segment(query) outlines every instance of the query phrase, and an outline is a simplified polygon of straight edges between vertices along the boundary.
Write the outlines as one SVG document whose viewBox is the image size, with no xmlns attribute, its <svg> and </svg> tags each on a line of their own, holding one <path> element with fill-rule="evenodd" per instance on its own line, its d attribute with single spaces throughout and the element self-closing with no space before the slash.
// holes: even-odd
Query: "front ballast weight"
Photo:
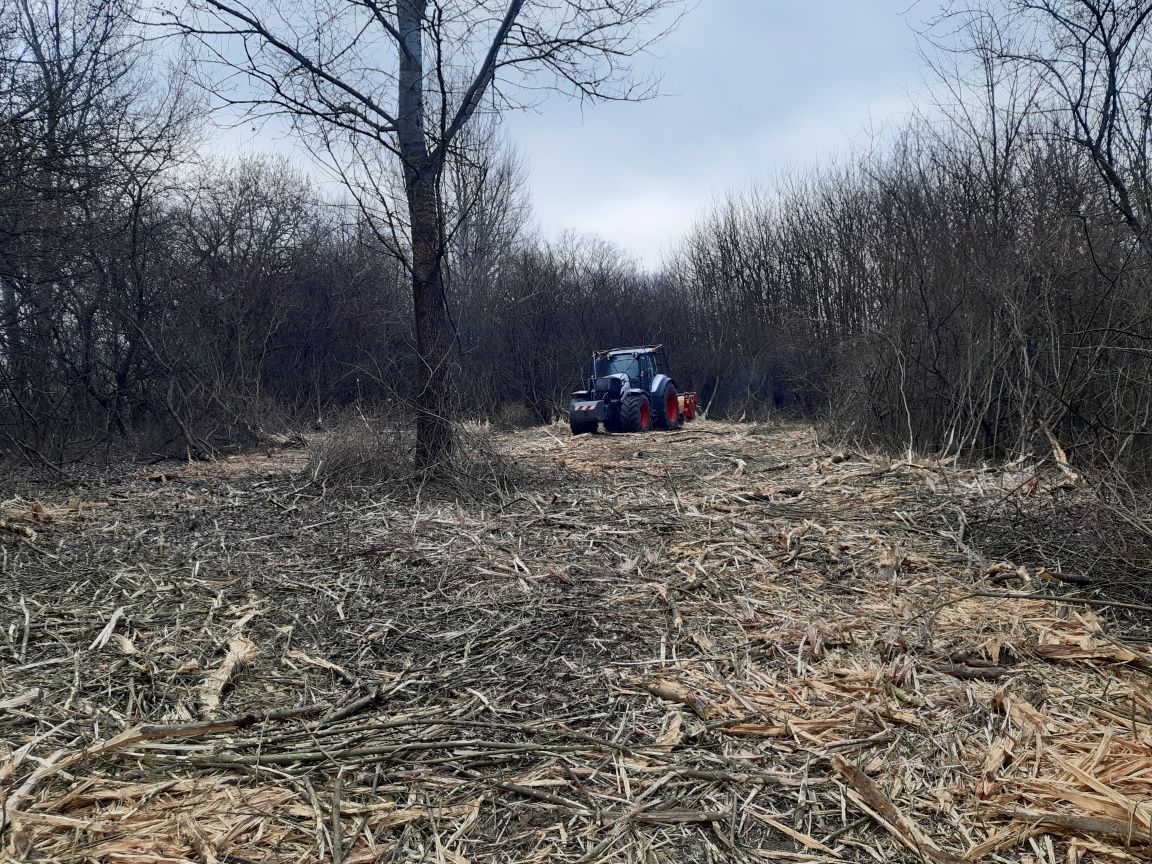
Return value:
<svg viewBox="0 0 1152 864">
<path fill-rule="evenodd" d="M 677 430 L 687 420 L 696 419 L 697 397 L 694 392 L 681 393 L 670 375 L 666 354 L 659 344 L 594 352 L 592 360 L 592 370 L 587 390 L 573 392 L 569 410 L 570 429 L 574 435 L 597 433 L 601 427 L 610 432 L 646 432 L 652 429 Z"/>
</svg>

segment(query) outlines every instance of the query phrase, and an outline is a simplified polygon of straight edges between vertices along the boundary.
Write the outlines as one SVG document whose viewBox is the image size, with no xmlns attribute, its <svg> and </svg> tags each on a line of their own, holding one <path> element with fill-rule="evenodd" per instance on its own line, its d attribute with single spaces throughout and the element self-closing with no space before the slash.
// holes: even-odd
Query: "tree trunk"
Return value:
<svg viewBox="0 0 1152 864">
<path fill-rule="evenodd" d="M 434 179 L 424 178 L 411 186 L 408 193 L 411 229 L 412 257 L 412 283 L 417 356 L 416 407 L 417 414 L 416 468 L 425 471 L 433 467 L 452 450 L 452 427 L 448 413 L 451 389 L 453 385 L 453 348 L 450 323 L 448 319 L 442 267 L 442 228 Z"/>
<path fill-rule="evenodd" d="M 425 136 L 424 76 L 422 40 L 428 0 L 398 0 L 396 7 L 397 30 L 400 36 L 400 56 L 398 86 L 397 140 L 404 168 L 405 188 L 409 213 L 412 262 L 412 284 L 417 356 L 416 405 L 416 470 L 429 471 L 452 450 L 452 426 L 447 412 L 451 385 L 452 341 L 447 311 L 442 269 L 444 249 L 443 219 L 439 205 L 438 186 L 443 159 L 430 154 Z"/>
<path fill-rule="evenodd" d="M 0 332 L 3 338 L 3 364 L 7 369 L 7 383 L 12 393 L 22 399 L 25 393 L 26 385 L 23 374 L 25 359 L 21 339 L 18 304 L 18 298 L 10 276 L 0 273 Z"/>
</svg>

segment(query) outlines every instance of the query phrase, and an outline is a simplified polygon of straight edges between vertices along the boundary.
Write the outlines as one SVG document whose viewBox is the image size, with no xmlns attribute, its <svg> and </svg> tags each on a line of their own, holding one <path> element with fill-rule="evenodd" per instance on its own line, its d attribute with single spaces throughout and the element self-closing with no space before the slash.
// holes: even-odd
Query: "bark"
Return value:
<svg viewBox="0 0 1152 864">
<path fill-rule="evenodd" d="M 451 386 L 452 346 L 442 270 L 444 231 L 437 191 L 443 158 L 430 155 L 424 133 L 425 114 L 422 33 L 428 0 L 399 0 L 396 13 L 400 45 L 397 139 L 403 164 L 410 228 L 412 289 L 417 359 L 416 416 L 416 469 L 427 472 L 452 451 L 453 435 L 447 409 Z"/>
<path fill-rule="evenodd" d="M 11 393 L 23 398 L 26 388 L 23 371 L 24 355 L 21 338 L 17 295 L 10 276 L 0 273 L 0 333 L 3 344 L 3 365 L 7 371 L 7 384 Z"/>
<path fill-rule="evenodd" d="M 18 346 L 19 328 L 16 293 L 8 276 L 0 274 L 0 326 L 3 330 L 5 351 L 10 361 L 16 355 Z"/>
<path fill-rule="evenodd" d="M 418 369 L 417 374 L 416 409 L 417 413 L 416 466 L 420 471 L 432 468 L 451 451 L 453 442 L 451 423 L 448 416 L 448 404 L 454 377 L 452 373 L 454 362 L 450 322 L 448 318 L 442 267 L 443 229 L 434 181 L 422 177 L 408 192 L 411 228 L 412 256 L 412 284 Z"/>
</svg>

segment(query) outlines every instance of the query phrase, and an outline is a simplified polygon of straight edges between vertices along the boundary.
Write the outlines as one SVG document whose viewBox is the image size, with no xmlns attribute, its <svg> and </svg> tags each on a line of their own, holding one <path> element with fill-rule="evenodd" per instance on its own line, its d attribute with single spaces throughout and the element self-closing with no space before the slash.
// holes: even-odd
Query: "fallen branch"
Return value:
<svg viewBox="0 0 1152 864">
<path fill-rule="evenodd" d="M 730 818 L 731 814 L 726 812 L 718 811 L 674 810 L 666 810 L 664 811 L 647 811 L 636 814 L 634 818 L 637 822 L 663 824 L 715 822 L 721 822 Z"/>
<path fill-rule="evenodd" d="M 207 677 L 201 686 L 197 699 L 201 704 L 200 713 L 202 718 L 207 720 L 212 718 L 221 703 L 223 691 L 238 667 L 255 659 L 258 653 L 258 648 L 251 640 L 241 635 L 236 635 L 229 640 L 227 653 L 220 666 Z"/>
<path fill-rule="evenodd" d="M 1096 834 L 1122 838 L 1127 846 L 1138 844 L 1152 845 L 1152 828 L 1144 828 L 1135 823 L 1088 816 L 1081 816 L 1058 813 L 1017 810 L 992 810 L 992 815 L 1017 821 L 1063 829 L 1089 835 Z"/>
<path fill-rule="evenodd" d="M 1097 607 L 1108 608 L 1120 608 L 1133 611 L 1152 612 L 1152 606 L 1093 598 L 1071 597 L 1067 596 L 1020 592 L 998 592 L 979 590 L 969 591 L 967 596 L 951 602 L 958 602 L 969 597 L 982 597 L 1006 599 L 1018 599 L 1039 600 L 1071 604 L 1080 604 Z"/>
<path fill-rule="evenodd" d="M 976 667 L 964 665 L 951 664 L 929 667 L 936 671 L 963 680 L 973 679 L 986 680 L 998 680 L 1011 674 L 1010 670 L 998 666 Z"/>
<path fill-rule="evenodd" d="M 898 809 L 879 786 L 858 767 L 840 757 L 834 757 L 831 761 L 833 767 L 859 795 L 869 814 L 897 840 L 915 852 L 939 862 L 957 862 L 962 860 L 941 848 Z"/>
</svg>

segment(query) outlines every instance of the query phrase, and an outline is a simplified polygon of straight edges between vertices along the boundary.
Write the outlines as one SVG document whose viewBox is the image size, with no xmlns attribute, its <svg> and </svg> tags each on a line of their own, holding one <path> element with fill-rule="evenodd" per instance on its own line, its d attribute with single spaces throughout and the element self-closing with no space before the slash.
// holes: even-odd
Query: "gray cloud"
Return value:
<svg viewBox="0 0 1152 864">
<path fill-rule="evenodd" d="M 689 227 L 693 219 L 718 195 L 784 169 L 804 169 L 848 151 L 853 142 L 866 141 L 871 130 L 898 125 L 907 120 L 922 79 L 913 28 L 935 9 L 901 0 L 704 0 L 660 46 L 653 62 L 664 78 L 659 99 L 643 103 L 582 106 L 558 96 L 548 97 L 535 112 L 511 114 L 505 123 L 510 136 L 528 158 L 535 211 L 546 235 L 569 228 L 602 234 L 651 264 L 658 264 L 663 250 Z"/>
</svg>

